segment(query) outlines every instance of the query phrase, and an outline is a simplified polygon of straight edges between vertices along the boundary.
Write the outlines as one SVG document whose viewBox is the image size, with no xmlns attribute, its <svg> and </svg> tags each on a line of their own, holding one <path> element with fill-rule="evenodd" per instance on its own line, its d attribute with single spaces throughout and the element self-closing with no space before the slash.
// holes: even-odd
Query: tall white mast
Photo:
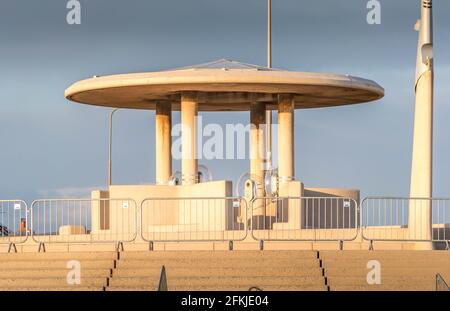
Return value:
<svg viewBox="0 0 450 311">
<path fill-rule="evenodd" d="M 421 0 L 421 18 L 416 24 L 415 28 L 419 33 L 415 84 L 416 98 L 414 120 L 413 148 L 411 172 L 410 197 L 414 198 L 432 198 L 432 167 L 433 145 L 433 82 L 434 78 L 433 59 L 433 27 L 432 0 Z M 408 225 L 410 238 L 415 240 L 424 241 L 431 241 L 432 233 L 432 207 L 430 201 L 418 200 L 413 200 L 410 205 L 409 210 L 409 220 Z M 431 247 L 431 243 L 428 243 L 427 249 Z"/>
<path fill-rule="evenodd" d="M 266 124 L 267 128 L 266 139 L 266 169 L 271 171 L 272 167 L 272 112 L 270 109 L 266 109 Z M 271 0 L 268 0 L 267 5 L 268 18 L 267 23 L 267 67 L 272 69 L 272 57 L 271 22 Z"/>
</svg>

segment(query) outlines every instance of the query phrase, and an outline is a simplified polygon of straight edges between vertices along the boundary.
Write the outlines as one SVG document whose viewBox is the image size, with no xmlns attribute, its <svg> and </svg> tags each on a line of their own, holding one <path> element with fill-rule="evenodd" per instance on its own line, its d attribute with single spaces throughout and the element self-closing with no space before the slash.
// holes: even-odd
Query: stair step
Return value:
<svg viewBox="0 0 450 311">
<path fill-rule="evenodd" d="M 291 267 L 295 267 L 299 269 L 304 269 L 319 268 L 319 261 L 312 259 L 313 260 L 303 259 L 296 260 L 282 259 L 278 260 L 274 259 L 265 260 L 263 259 L 259 260 L 245 259 L 223 259 L 217 258 L 213 260 L 201 259 L 187 259 L 181 258 L 172 260 L 166 259 L 131 260 L 120 260 L 116 263 L 118 268 L 143 268 L 160 267 L 165 264 L 166 268 L 184 267 L 190 267 L 193 269 L 205 268 L 209 267 L 212 268 L 217 267 L 228 268 L 239 267 L 243 269 L 252 268 L 257 269 L 260 267 L 280 267 L 284 266 Z"/>
<path fill-rule="evenodd" d="M 63 291 L 104 291 L 104 287 L 98 286 L 94 287 L 86 286 L 70 286 L 65 287 L 61 286 L 62 287 L 0 287 L 0 291 L 24 291 L 28 292 L 33 291 L 58 291 L 56 292 Z"/>
<path fill-rule="evenodd" d="M 349 260 L 335 261 L 323 260 L 322 264 L 324 268 L 339 267 L 345 269 L 356 268 L 354 269 L 362 268 L 366 268 L 369 261 L 372 260 L 377 260 L 380 264 L 382 269 L 384 268 L 395 269 L 399 270 L 403 268 L 416 269 L 421 269 L 429 267 L 432 261 L 434 267 L 443 267 L 450 266 L 450 260 L 438 260 L 416 261 L 404 260 L 400 259 L 389 261 L 383 260 L 371 259 L 369 260 L 355 261 Z"/>
<path fill-rule="evenodd" d="M 385 286 L 396 285 L 400 286 L 403 285 L 414 285 L 427 284 L 432 283 L 430 284 L 435 284 L 435 278 L 431 276 L 419 277 L 410 277 L 404 276 L 402 277 L 381 277 L 381 285 L 387 285 Z M 328 281 L 328 285 L 332 286 L 335 285 L 369 285 L 366 277 L 355 277 L 351 277 L 329 278 Z"/>
<path fill-rule="evenodd" d="M 367 285 L 338 285 L 330 286 L 330 291 L 435 291 L 435 285 L 405 285 L 371 285 L 365 284 Z"/>
<path fill-rule="evenodd" d="M 182 286 L 169 286 L 168 291 L 249 291 L 250 287 L 246 286 L 194 286 L 190 285 Z M 298 286 L 270 286 L 258 287 L 264 291 L 327 291 L 327 287 L 323 285 L 300 285 Z M 145 286 L 134 287 L 110 287 L 106 288 L 106 291 L 155 291 L 157 287 Z"/>
<path fill-rule="evenodd" d="M 255 260 L 286 259 L 290 260 L 305 259 L 317 259 L 317 252 L 313 251 L 213 251 L 215 252 L 207 251 L 162 251 L 140 252 L 134 252 L 124 252 L 120 253 L 120 259 L 127 260 L 133 259 L 137 260 L 141 259 L 154 259 L 175 260 L 182 259 L 189 260 L 187 259 L 196 260 L 217 260 L 230 259 Z"/>
<path fill-rule="evenodd" d="M 168 277 L 168 283 L 172 286 L 214 286 L 228 287 L 233 286 L 242 286 L 246 287 L 257 286 L 295 286 L 316 285 L 320 285 L 324 283 L 323 277 L 273 277 L 275 276 L 267 277 L 230 277 L 226 276 L 222 277 L 217 276 L 211 277 Z M 110 287 L 125 287 L 129 286 L 133 287 L 148 286 L 156 286 L 159 280 L 159 277 L 145 277 L 123 278 L 113 278 L 110 281 Z"/>
<path fill-rule="evenodd" d="M 428 259 L 433 259 L 450 260 L 450 251 L 435 251 L 435 253 L 431 253 L 419 251 L 410 252 L 406 251 L 404 253 L 395 251 L 390 252 L 374 251 L 365 251 L 364 253 L 352 251 L 337 252 L 337 251 L 333 253 L 328 251 L 329 252 L 320 252 L 320 258 L 324 260 L 367 260 L 374 259 L 397 260 L 400 258 L 411 260 L 420 260 L 424 261 Z"/>
<path fill-rule="evenodd" d="M 430 266 L 419 269 L 408 267 L 386 267 L 382 266 L 381 271 L 382 275 L 390 276 L 394 277 L 399 276 L 409 275 L 422 276 L 433 276 L 438 272 L 445 278 L 450 276 L 450 267 L 441 267 L 443 268 L 430 267 Z M 325 274 L 329 277 L 335 276 L 335 277 L 358 276 L 366 276 L 370 270 L 365 267 L 341 267 L 331 266 L 326 268 L 325 269 Z"/>
<path fill-rule="evenodd" d="M 262 267 L 245 269 L 241 267 L 230 267 L 232 268 L 220 267 L 214 268 L 206 267 L 202 269 L 194 269 L 191 267 L 166 267 L 166 274 L 170 277 L 190 277 L 215 275 L 220 276 L 247 277 L 270 276 L 318 276 L 316 277 L 322 276 L 322 271 L 320 268 L 308 269 L 302 269 L 290 267 L 278 267 L 276 270 L 272 267 Z M 161 267 L 155 267 L 151 268 L 140 268 L 136 269 L 130 268 L 120 268 L 113 271 L 113 277 L 152 277 L 160 275 Z"/>
<path fill-rule="evenodd" d="M 23 287 L 23 288 L 42 287 L 75 287 L 97 287 L 95 286 L 101 287 L 106 286 L 107 278 L 101 277 L 87 277 L 81 278 L 81 285 L 68 285 L 66 277 L 63 278 L 30 278 L 24 279 L 10 278 L 0 279 L 0 287 L 14 287 L 18 288 Z"/>
<path fill-rule="evenodd" d="M 19 279 L 46 278 L 63 278 L 67 276 L 69 269 L 38 269 L 40 270 L 32 269 L 22 269 L 20 270 L 0 270 L 0 279 L 6 279 L 10 278 Z M 106 278 L 110 276 L 111 270 L 109 269 L 81 269 L 81 278 L 88 277 L 101 277 Z"/>
<path fill-rule="evenodd" d="M 46 261 L 42 260 L 36 261 L 21 261 L 10 261 L 2 262 L 0 270 L 23 269 L 68 269 L 67 266 L 69 260 L 52 260 Z M 112 268 L 114 265 L 114 260 L 105 260 L 80 260 L 81 269 L 85 268 L 89 269 L 96 268 Z"/>
<path fill-rule="evenodd" d="M 47 252 L 43 253 L 4 253 L 0 254 L 0 262 L 19 261 L 44 261 L 53 260 L 57 261 L 66 260 L 113 260 L 118 258 L 117 252 L 70 252 L 58 253 Z"/>
</svg>

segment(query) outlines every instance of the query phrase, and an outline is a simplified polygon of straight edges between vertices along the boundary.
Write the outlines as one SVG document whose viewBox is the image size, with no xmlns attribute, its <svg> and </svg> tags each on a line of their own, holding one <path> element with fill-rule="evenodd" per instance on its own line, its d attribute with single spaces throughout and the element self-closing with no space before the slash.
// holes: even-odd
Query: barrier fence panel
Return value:
<svg viewBox="0 0 450 311">
<path fill-rule="evenodd" d="M 136 237 L 137 229 L 136 213 L 137 215 L 136 202 L 131 199 L 45 199 L 33 201 L 31 208 L 31 233 L 34 240 L 39 243 L 65 243 L 124 242 L 128 242 L 133 241 Z"/>
<path fill-rule="evenodd" d="M 20 200 L 0 200 L 0 244 L 19 244 L 23 243 L 27 240 L 28 236 L 28 210 L 27 205 L 24 201 Z"/>
<path fill-rule="evenodd" d="M 151 242 L 206 241 L 237 241 L 244 240 L 247 235 L 247 226 L 245 225 L 247 217 L 247 205 L 245 200 L 241 198 L 228 197 L 224 198 L 214 198 L 201 197 L 197 198 L 148 198 L 143 201 L 141 207 L 141 236 L 144 241 Z"/>
<path fill-rule="evenodd" d="M 378 197 L 369 197 L 364 199 L 361 205 L 361 219 L 362 235 L 365 240 L 376 241 L 428 241 L 445 242 L 450 240 L 450 199 L 428 198 L 400 198 Z"/>
<path fill-rule="evenodd" d="M 257 240 L 290 241 L 351 241 L 357 238 L 358 232 L 358 204 L 354 199 L 339 197 L 292 197 L 286 198 L 274 197 L 272 198 L 266 197 L 264 198 L 256 198 L 250 203 L 251 229 L 253 238 Z"/>
</svg>

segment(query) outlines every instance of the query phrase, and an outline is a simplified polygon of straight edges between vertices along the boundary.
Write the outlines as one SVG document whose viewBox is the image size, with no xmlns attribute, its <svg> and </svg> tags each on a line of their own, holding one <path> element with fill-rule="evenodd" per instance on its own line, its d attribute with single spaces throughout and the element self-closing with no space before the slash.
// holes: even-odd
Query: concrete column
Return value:
<svg viewBox="0 0 450 311">
<path fill-rule="evenodd" d="M 197 148 L 197 127 L 198 103 L 196 93 L 183 93 L 181 97 L 181 111 L 182 133 L 182 185 L 191 185 L 198 182 L 198 171 Z"/>
<path fill-rule="evenodd" d="M 156 102 L 156 118 L 155 131 L 156 153 L 156 184 L 163 185 L 167 184 L 172 174 L 172 167 L 171 144 L 172 111 L 170 102 Z"/>
<path fill-rule="evenodd" d="M 416 89 L 416 100 L 414 126 L 413 151 L 412 160 L 411 179 L 410 196 L 413 198 L 432 198 L 432 165 L 433 109 L 433 75 L 432 71 L 427 71 L 421 77 L 418 82 Z M 410 238 L 420 240 L 430 240 L 432 233 L 431 202 L 427 202 L 422 200 L 412 200 L 409 209 L 409 221 L 408 226 L 410 234 Z"/>
<path fill-rule="evenodd" d="M 413 198 L 432 198 L 432 171 L 433 127 L 433 80 L 434 76 L 433 71 L 433 24 L 432 1 L 428 0 L 421 0 L 421 18 L 416 24 L 415 29 L 419 32 L 417 57 L 416 66 L 416 101 L 415 106 L 414 129 L 410 195 Z M 432 208 L 431 201 L 427 200 L 411 200 L 409 207 L 409 220 L 408 224 L 409 238 L 420 241 L 431 241 L 432 235 Z M 417 243 L 414 248 L 427 249 L 432 249 L 432 242 L 426 243 Z"/>
<path fill-rule="evenodd" d="M 250 169 L 251 179 L 256 183 L 256 197 L 264 197 L 265 195 L 264 179 L 265 159 L 266 154 L 265 149 L 265 133 L 264 129 L 266 120 L 265 104 L 256 102 L 251 104 L 250 109 L 250 121 L 251 125 L 250 132 Z M 253 205 L 253 216 L 265 216 L 264 200 L 256 200 Z"/>
<path fill-rule="evenodd" d="M 292 95 L 279 94 L 278 99 L 278 169 L 279 180 L 280 184 L 286 183 L 294 179 L 294 99 Z"/>
</svg>

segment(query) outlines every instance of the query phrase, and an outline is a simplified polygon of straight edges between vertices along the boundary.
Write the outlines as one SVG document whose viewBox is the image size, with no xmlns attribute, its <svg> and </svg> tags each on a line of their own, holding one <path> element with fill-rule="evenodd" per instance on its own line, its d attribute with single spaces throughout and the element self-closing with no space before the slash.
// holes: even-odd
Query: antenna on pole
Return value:
<svg viewBox="0 0 450 311">
<path fill-rule="evenodd" d="M 266 169 L 271 171 L 272 167 L 272 112 L 270 109 L 266 109 L 266 124 L 267 128 L 266 137 Z M 271 23 L 271 0 L 267 0 L 267 13 L 268 11 L 267 18 L 267 67 L 272 69 L 272 56 Z"/>
<path fill-rule="evenodd" d="M 416 66 L 416 87 L 419 80 L 423 73 L 429 70 L 433 71 L 433 19 L 432 4 L 432 0 L 421 0 L 421 19 L 416 22 L 415 26 L 415 30 L 419 32 L 418 47 Z"/>
</svg>

